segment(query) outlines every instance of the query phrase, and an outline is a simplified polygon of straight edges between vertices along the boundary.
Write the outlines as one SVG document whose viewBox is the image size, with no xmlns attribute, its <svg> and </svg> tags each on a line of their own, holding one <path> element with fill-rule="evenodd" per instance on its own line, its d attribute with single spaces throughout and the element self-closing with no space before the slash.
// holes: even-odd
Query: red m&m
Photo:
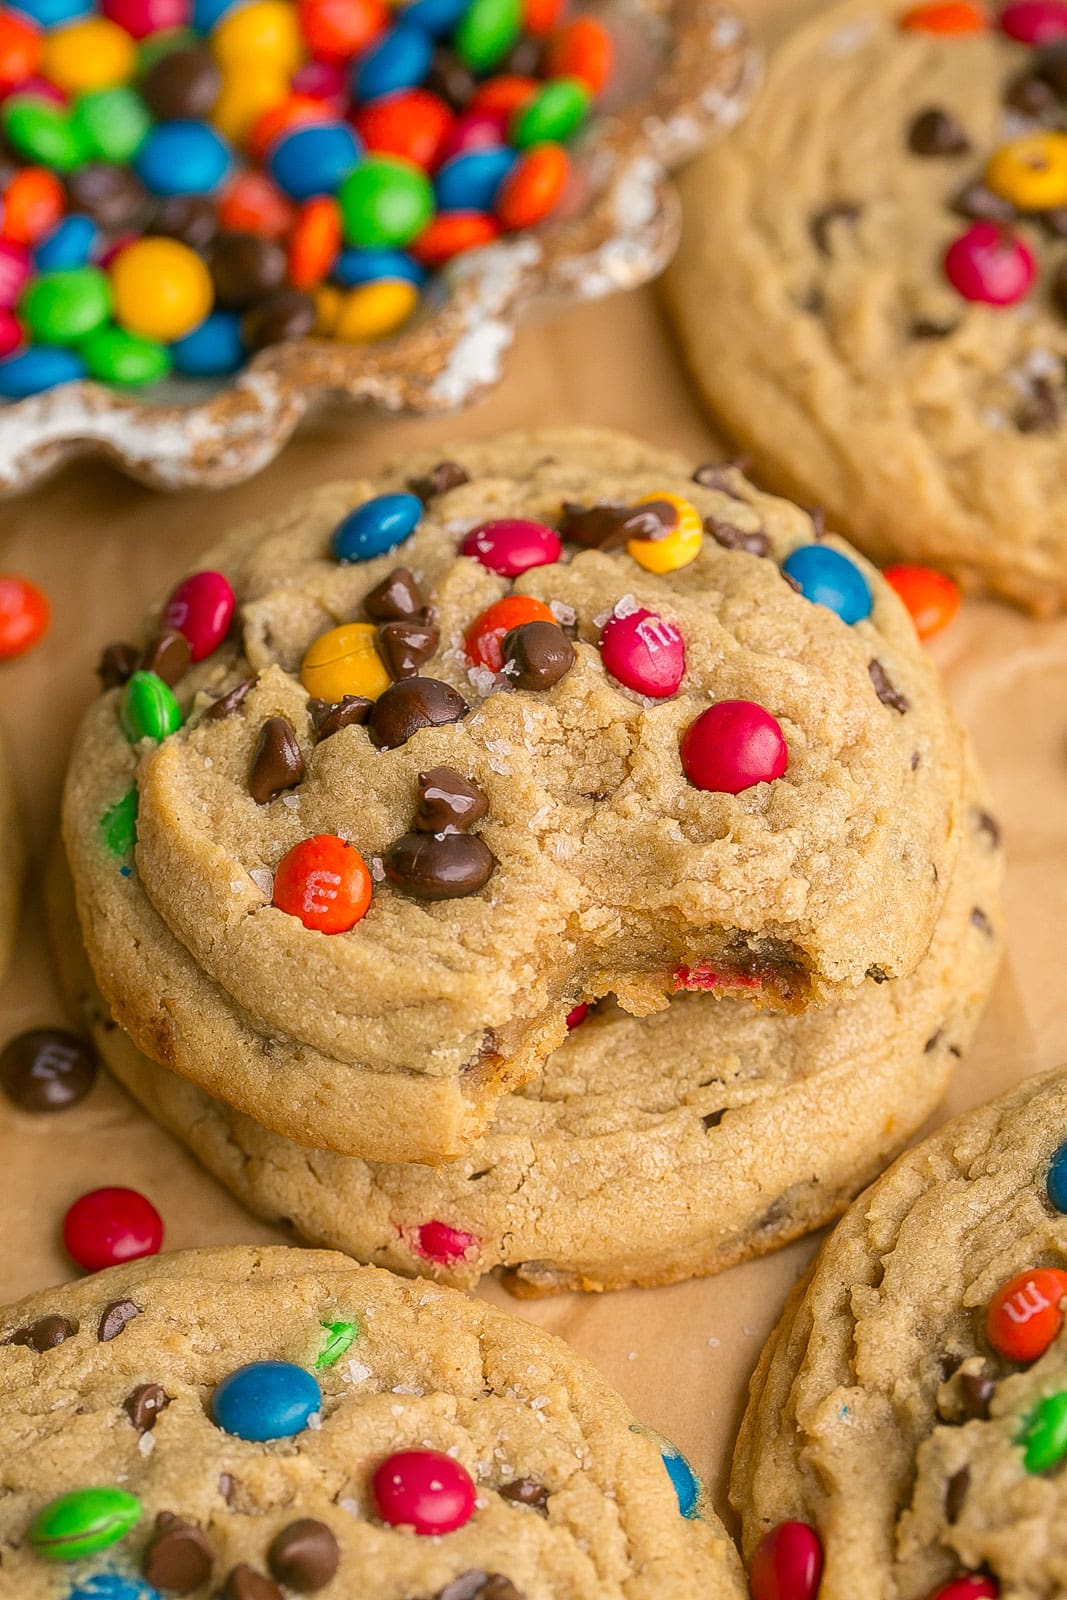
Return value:
<svg viewBox="0 0 1067 1600">
<path fill-rule="evenodd" d="M 987 1337 L 994 1350 L 1006 1359 L 1022 1363 L 1032 1363 L 1040 1358 L 1058 1335 L 1063 1325 L 1062 1303 L 1067 1296 L 1067 1271 L 1051 1268 L 1037 1268 L 1017 1275 L 999 1288 L 988 1305 L 986 1324 Z"/>
<path fill-rule="evenodd" d="M 998 20 L 1001 29 L 1012 38 L 1024 44 L 1039 47 L 1048 46 L 1067 36 L 1067 5 L 1061 0 L 1013 0 L 1000 11 Z"/>
<path fill-rule="evenodd" d="M 606 672 L 626 687 L 650 698 L 664 698 L 676 692 L 685 673 L 685 642 L 675 625 L 648 609 L 637 609 L 624 615 L 614 614 L 606 623 L 600 637 L 600 650 Z"/>
<path fill-rule="evenodd" d="M 779 1524 L 765 1535 L 754 1552 L 749 1569 L 749 1577 L 752 1600 L 815 1600 L 821 1578 L 823 1565 L 823 1551 L 818 1535 L 808 1524 L 798 1521 L 787 1521 Z"/>
<path fill-rule="evenodd" d="M 285 854 L 275 872 L 272 903 L 276 908 L 296 917 L 309 929 L 327 934 L 347 932 L 361 920 L 370 905 L 372 888 L 370 873 L 361 855 L 353 846 L 335 835 L 321 834 L 300 842 Z"/>
<path fill-rule="evenodd" d="M 947 279 L 965 300 L 1000 306 L 1012 305 L 1025 297 L 1032 286 L 1036 275 L 1036 261 L 1029 247 L 1018 237 L 1002 226 L 989 222 L 978 222 L 950 244 L 945 254 L 944 266 Z"/>
<path fill-rule="evenodd" d="M 779 723 L 766 710 L 753 702 L 736 700 L 720 702 L 708 708 L 688 727 L 681 741 L 681 760 L 687 779 L 698 789 L 736 794 L 759 783 L 773 781 L 785 773 L 788 763 L 788 748 Z"/>
<path fill-rule="evenodd" d="M 940 1587 L 929 1596 L 929 1600 L 997 1600 L 999 1588 L 993 1579 L 977 1574 L 970 1574 L 955 1579 Z"/>
<path fill-rule="evenodd" d="M 412 1243 L 413 1252 L 426 1259 L 445 1265 L 450 1265 L 461 1259 L 478 1246 L 478 1240 L 473 1234 L 438 1220 L 434 1219 L 420 1225 L 413 1230 Z"/>
<path fill-rule="evenodd" d="M 104 1187 L 83 1195 L 68 1209 L 63 1226 L 63 1242 L 66 1252 L 77 1265 L 88 1271 L 99 1271 L 118 1264 L 158 1253 L 163 1241 L 163 1222 L 154 1206 L 141 1194 L 128 1188 Z"/>
<path fill-rule="evenodd" d="M 371 1485 L 375 1507 L 382 1520 L 392 1526 L 410 1527 L 420 1536 L 439 1536 L 453 1531 L 468 1522 L 475 1510 L 476 1494 L 474 1483 L 465 1468 L 450 1456 L 436 1450 L 414 1449 L 396 1453 L 383 1460 L 373 1473 Z"/>
<path fill-rule="evenodd" d="M 0 574 L 0 660 L 12 659 L 30 649 L 46 631 L 50 618 L 50 608 L 46 597 L 42 591 L 27 580 L 17 576 Z"/>
</svg>

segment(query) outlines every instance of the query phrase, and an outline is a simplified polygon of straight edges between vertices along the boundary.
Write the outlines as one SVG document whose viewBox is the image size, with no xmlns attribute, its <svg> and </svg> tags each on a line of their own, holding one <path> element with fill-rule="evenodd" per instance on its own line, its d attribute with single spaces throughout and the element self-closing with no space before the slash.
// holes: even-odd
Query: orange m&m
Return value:
<svg viewBox="0 0 1067 1600">
<path fill-rule="evenodd" d="M 31 246 L 52 230 L 66 210 L 66 194 L 61 180 L 50 170 L 42 167 L 26 167 L 16 173 L 3 195 L 1 237 L 15 243 Z"/>
<path fill-rule="evenodd" d="M 288 271 L 290 283 L 301 290 L 311 289 L 322 283 L 333 267 L 341 249 L 341 216 L 336 200 L 331 196 L 320 196 L 307 201 L 301 208 L 289 242 L 288 253 Z"/>
<path fill-rule="evenodd" d="M 562 145 L 553 141 L 532 146 L 520 157 L 502 185 L 496 204 L 496 215 L 502 227 L 508 231 L 516 231 L 535 225 L 551 213 L 561 198 L 571 170 L 570 158 Z"/>
<path fill-rule="evenodd" d="M 959 610 L 961 598 L 958 585 L 945 574 L 921 565 L 899 564 L 884 568 L 883 575 L 910 613 L 920 639 L 930 638 L 948 626 Z"/>
<path fill-rule="evenodd" d="M 614 48 L 611 35 L 601 22 L 592 17 L 577 17 L 552 37 L 547 47 L 546 64 L 548 77 L 571 77 L 583 82 L 594 96 L 601 92 L 611 74 L 614 58 Z"/>
<path fill-rule="evenodd" d="M 328 934 L 347 932 L 361 920 L 370 905 L 372 890 L 371 876 L 363 859 L 355 847 L 336 835 L 321 834 L 302 841 L 287 852 L 276 868 L 272 902 L 275 907 L 300 919 L 306 928 Z"/>
<path fill-rule="evenodd" d="M 1036 1268 L 1016 1275 L 997 1290 L 988 1306 L 986 1324 L 987 1337 L 994 1350 L 1006 1359 L 1022 1363 L 1033 1363 L 1047 1350 L 1059 1333 L 1063 1323 L 1061 1303 L 1067 1296 L 1067 1271 L 1051 1268 Z"/>
<path fill-rule="evenodd" d="M 27 580 L 13 575 L 0 575 L 0 660 L 11 659 L 32 648 L 46 631 L 50 618 L 50 608 L 46 597 L 41 590 Z"/>
<path fill-rule="evenodd" d="M 488 667 L 493 673 L 503 670 L 503 642 L 505 635 L 513 629 L 533 621 L 544 621 L 555 624 L 556 619 L 548 606 L 535 598 L 522 595 L 508 595 L 492 604 L 476 618 L 467 631 L 464 642 L 467 656 L 473 665 Z"/>
<path fill-rule="evenodd" d="M 494 219 L 480 212 L 439 212 L 410 246 L 410 252 L 421 265 L 432 268 L 441 266 L 458 254 L 493 242 L 499 235 L 499 226 Z"/>
<path fill-rule="evenodd" d="M 910 9 L 901 16 L 899 24 L 903 30 L 948 35 L 972 34 L 985 31 L 989 25 L 986 13 L 979 7 L 966 0 L 931 0 L 931 3 L 921 4 Z"/>
</svg>

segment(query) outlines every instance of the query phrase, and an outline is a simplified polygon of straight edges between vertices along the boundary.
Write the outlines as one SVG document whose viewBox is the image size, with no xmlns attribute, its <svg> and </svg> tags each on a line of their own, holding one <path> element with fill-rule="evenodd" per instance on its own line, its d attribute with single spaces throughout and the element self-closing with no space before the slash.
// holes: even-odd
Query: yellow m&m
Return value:
<svg viewBox="0 0 1067 1600">
<path fill-rule="evenodd" d="M 130 244 L 115 257 L 109 271 L 116 321 L 129 332 L 167 343 L 181 338 L 200 325 L 212 309 L 214 293 L 209 269 L 194 251 L 180 242 L 160 237 L 145 237 Z"/>
<path fill-rule="evenodd" d="M 134 73 L 137 62 L 136 46 L 129 34 L 115 23 L 103 17 L 90 17 L 45 35 L 40 66 L 41 74 L 66 93 L 74 95 L 113 88 L 127 83 Z"/>
<path fill-rule="evenodd" d="M 243 143 L 262 114 L 285 100 L 289 92 L 289 71 L 269 58 L 251 58 L 238 67 L 230 65 L 224 70 L 222 88 L 209 118 L 225 137 L 235 144 Z"/>
<path fill-rule="evenodd" d="M 335 703 L 350 695 L 376 700 L 393 682 L 377 650 L 377 628 L 373 624 L 356 622 L 341 625 L 330 630 L 314 641 L 304 656 L 301 668 L 301 683 L 311 697 Z"/>
<path fill-rule="evenodd" d="M 334 337 L 346 343 L 362 344 L 386 337 L 395 332 L 409 320 L 419 302 L 419 291 L 415 285 L 403 279 L 380 279 L 352 289 L 343 298 L 332 331 Z"/>
<path fill-rule="evenodd" d="M 674 522 L 662 537 L 651 539 L 629 539 L 626 545 L 627 553 L 645 569 L 657 574 L 665 574 L 688 565 L 697 557 L 703 542 L 703 524 L 699 513 L 691 503 L 681 497 L 667 493 L 658 493 L 642 497 L 633 504 L 669 508 L 674 512 Z"/>
<path fill-rule="evenodd" d="M 1037 211 L 1055 208 L 1067 203 L 1067 135 L 1051 131 L 1024 136 L 1005 145 L 993 155 L 986 167 L 985 182 L 988 188 L 1023 211 Z"/>
<path fill-rule="evenodd" d="M 301 63 L 304 53 L 302 38 L 297 17 L 297 8 L 286 0 L 254 0 L 225 15 L 210 36 L 210 49 L 221 66 L 243 73 L 255 63 L 270 62 L 288 77 Z"/>
</svg>

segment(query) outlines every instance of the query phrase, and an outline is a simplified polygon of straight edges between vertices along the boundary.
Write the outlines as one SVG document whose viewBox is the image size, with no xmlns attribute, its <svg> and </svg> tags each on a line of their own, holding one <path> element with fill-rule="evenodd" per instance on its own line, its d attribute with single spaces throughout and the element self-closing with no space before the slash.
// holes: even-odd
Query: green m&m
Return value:
<svg viewBox="0 0 1067 1600">
<path fill-rule="evenodd" d="M 1045 1472 L 1058 1465 L 1067 1455 L 1067 1392 L 1058 1392 L 1043 1399 L 1029 1415 L 1017 1441 L 1023 1447 L 1025 1467 L 1028 1473 L 1035 1474 Z"/>
<path fill-rule="evenodd" d="M 501 61 L 518 37 L 522 26 L 522 0 L 473 0 L 459 21 L 454 37 L 454 47 L 463 62 L 473 71 L 479 73 L 487 72 Z"/>
<path fill-rule="evenodd" d="M 340 1320 L 321 1324 L 325 1336 L 314 1364 L 316 1370 L 323 1370 L 335 1364 L 359 1336 L 358 1323 Z"/>
<path fill-rule="evenodd" d="M 123 796 L 104 812 L 100 819 L 100 826 L 106 848 L 117 857 L 124 858 L 132 852 L 136 842 L 136 825 L 138 806 L 138 790 L 132 786 Z"/>
<path fill-rule="evenodd" d="M 79 352 L 93 378 L 122 387 L 138 387 L 163 379 L 171 371 L 172 359 L 168 348 L 159 342 L 131 333 L 112 324 L 107 324 L 96 329 L 79 347 Z"/>
<path fill-rule="evenodd" d="M 587 117 L 591 102 L 591 95 L 588 87 L 577 79 L 564 77 L 548 81 L 513 117 L 509 129 L 510 141 L 521 150 L 542 142 L 564 142 L 575 134 Z"/>
<path fill-rule="evenodd" d="M 38 1555 L 53 1561 L 76 1561 L 108 1548 L 116 1543 L 137 1524 L 141 1516 L 141 1505 L 137 1497 L 117 1487 L 98 1487 L 75 1491 L 62 1495 L 45 1506 L 33 1520 L 27 1533 L 28 1542 Z"/>
<path fill-rule="evenodd" d="M 59 172 L 70 172 L 87 160 L 87 152 L 67 110 L 41 98 L 30 95 L 14 95 L 5 101 L 0 119 L 0 125 L 11 146 L 21 155 L 32 162 L 50 167 Z"/>
<path fill-rule="evenodd" d="M 140 148 L 152 126 L 152 119 L 145 104 L 134 90 L 123 86 L 81 94 L 74 107 L 71 118 L 72 127 L 77 139 L 91 157 L 120 165 L 128 164 Z"/>
<path fill-rule="evenodd" d="M 351 245 L 363 248 L 402 248 L 413 240 L 428 224 L 434 212 L 434 190 L 426 173 L 411 163 L 397 158 L 371 156 L 364 160 L 343 180 L 338 196 L 345 240 Z"/>
<path fill-rule="evenodd" d="M 157 674 L 141 670 L 134 673 L 125 686 L 120 704 L 119 715 L 121 725 L 128 740 L 134 744 L 146 738 L 159 742 L 180 728 L 182 721 L 180 709 L 171 689 Z"/>
<path fill-rule="evenodd" d="M 89 266 L 47 272 L 31 280 L 21 296 L 19 310 L 33 337 L 39 343 L 50 345 L 72 345 L 78 343 L 107 321 L 111 308 L 110 288 L 106 274 Z"/>
</svg>

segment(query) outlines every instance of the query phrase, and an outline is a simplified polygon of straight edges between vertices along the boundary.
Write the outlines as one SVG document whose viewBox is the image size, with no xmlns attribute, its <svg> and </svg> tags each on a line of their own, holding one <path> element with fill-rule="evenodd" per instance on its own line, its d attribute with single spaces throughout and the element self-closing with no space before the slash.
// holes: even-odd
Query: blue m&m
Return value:
<svg viewBox="0 0 1067 1600">
<path fill-rule="evenodd" d="M 162 1600 L 159 1591 L 141 1579 L 112 1572 L 101 1572 L 80 1581 L 68 1595 L 66 1600 Z"/>
<path fill-rule="evenodd" d="M 415 530 L 423 514 L 423 505 L 417 496 L 409 493 L 395 493 L 375 497 L 349 513 L 335 529 L 331 541 L 332 554 L 339 562 L 347 564 L 369 560 L 394 548 L 408 538 Z"/>
<path fill-rule="evenodd" d="M 850 560 L 831 547 L 823 544 L 809 544 L 796 548 L 783 563 L 783 570 L 799 587 L 804 597 L 833 611 L 846 623 L 854 624 L 869 617 L 873 602 L 870 586 L 860 569 Z"/>
<path fill-rule="evenodd" d="M 321 1409 L 321 1391 L 315 1378 L 301 1367 L 282 1361 L 267 1360 L 249 1364 L 235 1370 L 220 1382 L 212 1396 L 210 1408 L 213 1421 L 225 1432 L 247 1440 L 260 1442 L 291 1437 L 306 1429 L 310 1417 Z"/>
<path fill-rule="evenodd" d="M 442 211 L 493 211 L 502 185 L 516 164 L 518 154 L 509 146 L 503 145 L 472 151 L 455 156 L 442 166 L 435 179 L 435 192 L 438 208 Z"/>
<path fill-rule="evenodd" d="M 149 191 L 161 197 L 212 193 L 221 183 L 231 168 L 231 152 L 222 137 L 207 123 L 185 120 L 157 124 L 144 141 L 133 162 L 134 170 Z"/>
<path fill-rule="evenodd" d="M 427 271 L 409 255 L 402 251 L 382 249 L 362 249 L 351 247 L 342 250 L 334 266 L 332 278 L 343 287 L 354 287 L 383 280 L 404 281 L 420 287 L 426 282 Z"/>
<path fill-rule="evenodd" d="M 699 1480 L 682 1454 L 670 1448 L 662 1450 L 662 1460 L 675 1491 L 681 1515 L 688 1520 L 700 1517 L 701 1484 Z"/>
<path fill-rule="evenodd" d="M 303 200 L 335 192 L 343 179 L 357 164 L 362 154 L 360 142 L 346 122 L 322 122 L 297 128 L 280 138 L 273 147 L 268 158 L 269 171 L 279 186 L 294 199 Z"/>
<path fill-rule="evenodd" d="M 41 345 L 32 345 L 0 363 L 0 397 L 13 400 L 25 398 L 42 392 L 63 383 L 74 381 L 87 376 L 87 367 L 75 350 Z"/>
<path fill-rule="evenodd" d="M 176 370 L 184 375 L 194 377 L 211 377 L 227 375 L 238 370 L 244 361 L 246 352 L 240 330 L 240 317 L 235 311 L 213 310 L 208 317 L 188 334 L 171 344 L 171 352 Z"/>
<path fill-rule="evenodd" d="M 1067 1140 L 1053 1152 L 1047 1174 L 1046 1183 L 1048 1199 L 1055 1210 L 1067 1214 Z"/>
<path fill-rule="evenodd" d="M 34 265 L 39 272 L 44 273 L 81 267 L 89 263 L 97 243 L 98 229 L 89 216 L 72 214 L 61 220 L 36 248 L 33 255 Z"/>
<path fill-rule="evenodd" d="M 433 53 L 433 40 L 422 28 L 401 20 L 359 59 L 353 69 L 351 84 L 353 95 L 364 104 L 398 91 L 421 85 L 429 71 Z"/>
</svg>

